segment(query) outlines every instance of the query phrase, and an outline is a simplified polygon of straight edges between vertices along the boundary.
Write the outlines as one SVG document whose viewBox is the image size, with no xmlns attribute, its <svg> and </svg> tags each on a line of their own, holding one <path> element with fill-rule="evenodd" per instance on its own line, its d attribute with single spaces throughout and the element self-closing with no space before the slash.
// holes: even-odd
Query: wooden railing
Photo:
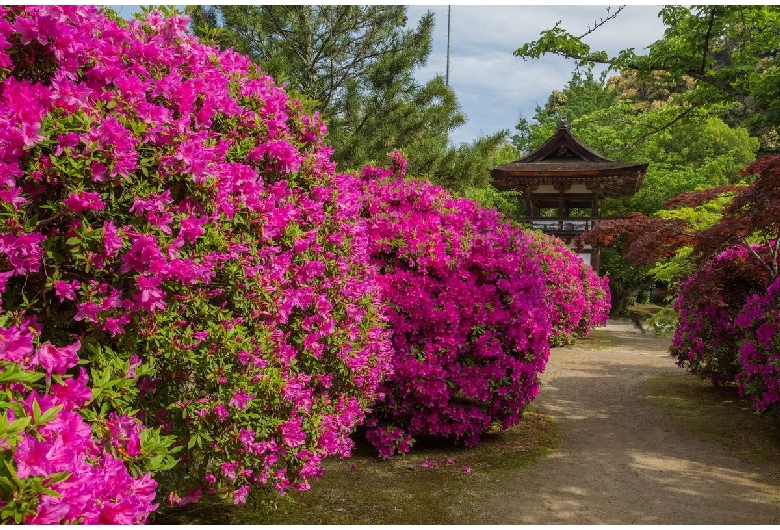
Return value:
<svg viewBox="0 0 780 530">
<path fill-rule="evenodd" d="M 526 218 L 525 221 L 530 224 L 531 228 L 538 229 L 548 232 L 568 232 L 577 233 L 586 231 L 592 229 L 597 223 L 599 219 L 593 218 L 546 218 L 538 217 L 536 218 Z"/>
</svg>

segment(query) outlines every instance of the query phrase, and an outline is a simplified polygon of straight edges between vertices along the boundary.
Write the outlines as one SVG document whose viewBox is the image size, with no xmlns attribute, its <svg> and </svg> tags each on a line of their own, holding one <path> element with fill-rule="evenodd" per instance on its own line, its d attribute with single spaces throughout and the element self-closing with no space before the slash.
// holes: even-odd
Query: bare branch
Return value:
<svg viewBox="0 0 780 530">
<path fill-rule="evenodd" d="M 36 223 L 35 228 L 36 230 L 42 227 L 52 223 L 56 221 L 60 218 L 65 214 L 65 209 L 61 206 L 56 213 L 50 217 L 39 221 Z"/>
<path fill-rule="evenodd" d="M 597 21 L 594 22 L 592 29 L 589 24 L 587 31 L 583 34 L 577 38 L 581 39 L 590 34 L 610 20 L 616 18 L 619 13 L 624 9 L 625 5 L 621 5 L 623 6 L 619 6 L 615 12 L 605 18 L 601 18 Z M 610 10 L 609 5 L 606 9 L 608 14 Z"/>
</svg>

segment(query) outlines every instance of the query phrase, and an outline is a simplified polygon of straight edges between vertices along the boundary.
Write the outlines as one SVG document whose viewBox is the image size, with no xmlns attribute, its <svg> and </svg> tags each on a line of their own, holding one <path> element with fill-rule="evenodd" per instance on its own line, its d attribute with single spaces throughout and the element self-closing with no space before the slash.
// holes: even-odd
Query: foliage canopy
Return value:
<svg viewBox="0 0 780 530">
<path fill-rule="evenodd" d="M 650 45 L 646 54 L 638 54 L 630 47 L 613 56 L 604 51 L 591 49 L 582 36 L 576 37 L 558 25 L 541 33 L 539 39 L 523 45 L 513 53 L 521 58 L 537 58 L 550 53 L 573 59 L 580 65 L 606 64 L 615 71 L 635 71 L 643 81 L 655 75 L 659 82 L 668 86 L 678 85 L 688 79 L 693 79 L 693 86 L 674 99 L 683 113 L 688 105 L 695 107 L 718 104 L 734 107 L 742 122 L 751 127 L 751 132 L 758 136 L 760 132 L 780 126 L 780 59 L 777 52 L 780 46 L 780 7 L 763 5 L 664 6 L 659 14 L 667 28 L 663 38 Z"/>
</svg>

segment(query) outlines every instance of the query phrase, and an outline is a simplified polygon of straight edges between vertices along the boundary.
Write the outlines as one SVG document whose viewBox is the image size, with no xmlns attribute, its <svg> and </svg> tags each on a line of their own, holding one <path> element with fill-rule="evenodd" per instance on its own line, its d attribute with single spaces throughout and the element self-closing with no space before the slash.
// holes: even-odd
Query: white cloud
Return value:
<svg viewBox="0 0 780 530">
<path fill-rule="evenodd" d="M 550 56 L 528 61 L 513 56 L 513 51 L 525 43 L 537 39 L 541 31 L 552 27 L 560 20 L 563 28 L 576 35 L 582 34 L 599 19 L 607 16 L 606 6 L 560 6 L 556 5 L 534 6 L 467 6 L 453 5 L 452 9 L 450 63 L 450 81 L 469 120 L 467 124 L 453 133 L 452 142 L 469 142 L 482 135 L 505 129 L 512 131 L 521 112 L 529 119 L 533 116 L 536 105 L 543 105 L 552 90 L 561 89 L 571 78 L 575 63 L 559 57 Z M 628 5 L 618 16 L 588 36 L 586 40 L 592 47 L 613 53 L 633 46 L 639 54 L 644 47 L 663 37 L 664 26 L 657 17 L 660 6 Z M 417 73 L 417 78 L 424 83 L 436 74 L 445 74 L 447 39 L 447 5 L 427 6 L 414 5 L 408 7 L 409 25 L 413 27 L 427 10 L 434 11 L 436 19 L 432 52 L 427 66 Z"/>
</svg>

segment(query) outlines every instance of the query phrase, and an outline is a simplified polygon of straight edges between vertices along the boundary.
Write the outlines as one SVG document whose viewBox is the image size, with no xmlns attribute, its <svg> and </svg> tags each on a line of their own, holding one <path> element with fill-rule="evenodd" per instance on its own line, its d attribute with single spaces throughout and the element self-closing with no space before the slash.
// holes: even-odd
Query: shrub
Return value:
<svg viewBox="0 0 780 530">
<path fill-rule="evenodd" d="M 369 266 L 364 222 L 359 217 L 360 197 L 349 178 L 335 175 L 329 148 L 323 145 L 325 126 L 241 55 L 202 45 L 186 32 L 187 17 L 164 18 L 152 11 L 143 23 L 112 21 L 90 6 L 0 7 L 0 161 L 2 165 L 0 263 L 5 316 L 19 320 L 21 312 L 41 323 L 39 347 L 61 351 L 78 340 L 81 348 L 58 366 L 64 383 L 77 380 L 74 356 L 90 370 L 91 398 L 74 408 L 93 430 L 93 439 L 108 439 L 106 464 L 119 460 L 138 477 L 168 452 L 147 442 L 149 429 L 158 428 L 179 451 L 175 468 L 155 471 L 154 479 L 171 504 L 182 504 L 214 492 L 243 503 L 251 486 L 265 485 L 283 494 L 289 487 L 308 488 L 308 479 L 320 476 L 323 457 L 349 454 L 352 443 L 348 436 L 375 397 L 380 380 L 390 362 L 373 269 Z M 115 446 L 137 420 L 148 426 L 138 455 Z M 16 412 L 33 389 L 14 386 L 11 406 Z M 5 373 L 21 362 L 7 347 L 0 351 Z M 16 435 L 23 440 L 41 430 L 31 422 Z M 48 492 L 42 489 L 37 511 L 46 510 Z M 40 387 L 45 403 L 53 387 Z M 47 481 L 48 468 L 34 472 Z M 20 444 L 5 448 L 18 456 Z"/>
<path fill-rule="evenodd" d="M 766 272 L 749 254 L 745 247 L 734 247 L 719 254 L 704 264 L 694 275 L 681 285 L 674 308 L 679 318 L 670 350 L 671 355 L 677 357 L 677 364 L 704 378 L 710 378 L 715 386 L 734 381 L 740 370 L 739 355 L 739 342 L 742 336 L 742 328 L 735 322 L 749 296 L 765 291 Z"/>
<path fill-rule="evenodd" d="M 538 232 L 532 232 L 532 247 L 536 254 L 536 258 L 541 264 L 546 281 L 548 299 L 551 304 L 551 321 L 552 329 L 550 340 L 551 346 L 563 346 L 571 344 L 577 339 L 587 336 L 592 328 L 606 324 L 610 308 L 610 294 L 607 277 L 599 278 L 595 271 L 567 248 L 560 239 Z"/>
<path fill-rule="evenodd" d="M 757 411 L 776 415 L 780 415 L 780 276 L 769 287 L 765 294 L 751 294 L 734 323 L 741 328 L 742 343 L 739 349 L 739 358 L 740 370 L 736 377 L 741 395 L 748 397 Z"/>
<path fill-rule="evenodd" d="M 549 353 L 548 340 L 550 329 L 543 277 L 528 235 L 505 221 L 493 210 L 488 210 L 429 183 L 403 179 L 406 165 L 399 153 L 392 153 L 393 167 L 387 170 L 366 166 L 361 176 L 363 187 L 363 215 L 369 220 L 369 252 L 378 270 L 392 335 L 394 373 L 381 385 L 386 399 L 375 406 L 369 420 L 367 437 L 383 457 L 409 450 L 415 436 L 436 436 L 473 446 L 494 423 L 505 429 L 519 422 L 523 407 L 539 393 L 539 373 L 544 369 Z"/>
</svg>

